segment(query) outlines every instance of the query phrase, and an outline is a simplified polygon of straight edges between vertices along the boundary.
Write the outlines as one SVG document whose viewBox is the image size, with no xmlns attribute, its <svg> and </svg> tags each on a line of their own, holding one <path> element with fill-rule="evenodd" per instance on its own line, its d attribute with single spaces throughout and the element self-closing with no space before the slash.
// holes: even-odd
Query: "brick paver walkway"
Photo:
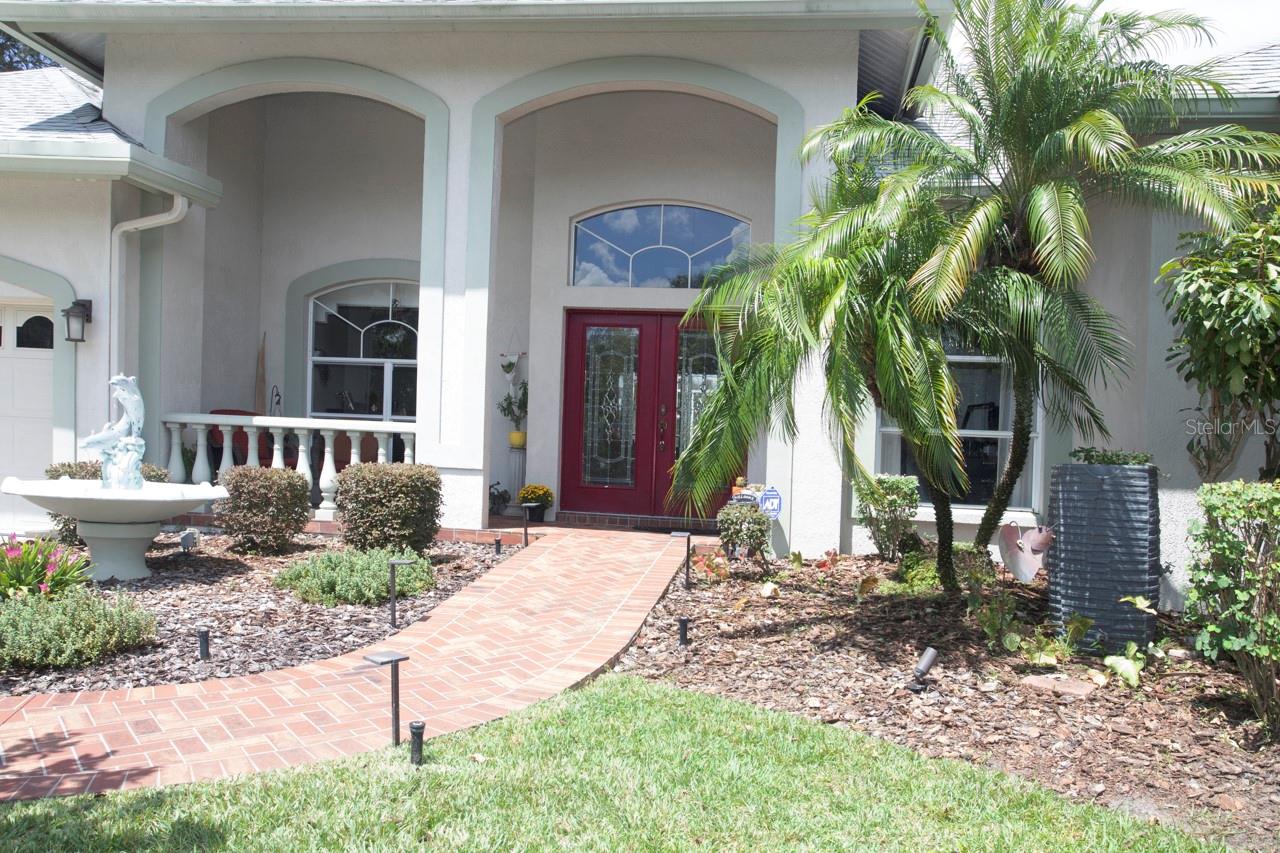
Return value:
<svg viewBox="0 0 1280 853">
<path fill-rule="evenodd" d="M 362 655 L 374 649 L 397 649 L 411 656 L 401 667 L 401 722 L 406 738 L 408 720 L 423 719 L 429 736 L 466 728 L 494 719 L 572 687 L 604 668 L 626 647 L 684 559 L 683 543 L 666 535 L 562 529 L 549 534 L 496 567 L 411 626 L 374 647 L 312 664 L 243 677 L 155 687 L 0 698 L 0 799 L 19 799 L 194 781 L 270 769 L 347 755 L 388 745 L 390 737 L 389 670 L 364 663 Z"/>
</svg>

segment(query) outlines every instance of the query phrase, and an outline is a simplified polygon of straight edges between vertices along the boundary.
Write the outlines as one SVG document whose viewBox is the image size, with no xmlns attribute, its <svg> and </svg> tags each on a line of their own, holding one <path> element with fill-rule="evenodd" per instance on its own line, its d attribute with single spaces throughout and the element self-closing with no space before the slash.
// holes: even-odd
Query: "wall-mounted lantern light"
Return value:
<svg viewBox="0 0 1280 853">
<path fill-rule="evenodd" d="M 92 322 L 92 300 L 78 299 L 72 302 L 70 306 L 62 311 L 66 324 L 66 342 L 79 343 L 85 341 L 85 325 Z"/>
</svg>

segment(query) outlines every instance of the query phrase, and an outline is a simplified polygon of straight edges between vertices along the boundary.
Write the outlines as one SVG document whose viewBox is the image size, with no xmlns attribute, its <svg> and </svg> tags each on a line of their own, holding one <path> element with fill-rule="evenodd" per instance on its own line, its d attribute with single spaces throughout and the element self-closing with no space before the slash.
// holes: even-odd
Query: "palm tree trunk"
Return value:
<svg viewBox="0 0 1280 853">
<path fill-rule="evenodd" d="M 950 592 L 958 592 L 960 587 L 956 576 L 953 555 L 954 528 L 951 503 L 951 496 L 936 486 L 930 485 L 930 493 L 935 515 L 935 525 L 938 545 L 937 568 L 939 578 L 944 588 Z"/>
<path fill-rule="evenodd" d="M 1015 487 L 1025 467 L 1029 453 L 1036 401 L 1031 378 L 1014 371 L 1014 403 L 1011 444 L 1009 459 L 988 503 L 973 542 L 980 553 L 987 549 L 1009 504 Z"/>
</svg>

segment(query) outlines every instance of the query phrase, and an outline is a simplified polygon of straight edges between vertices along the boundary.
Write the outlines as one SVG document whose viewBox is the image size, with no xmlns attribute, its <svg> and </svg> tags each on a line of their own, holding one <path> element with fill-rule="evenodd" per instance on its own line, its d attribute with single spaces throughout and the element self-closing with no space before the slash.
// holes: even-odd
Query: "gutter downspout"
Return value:
<svg viewBox="0 0 1280 853">
<path fill-rule="evenodd" d="M 126 235 L 174 224 L 184 219 L 190 209 L 190 200 L 175 192 L 172 196 L 172 206 L 168 211 L 117 223 L 111 230 L 109 253 L 108 312 L 108 356 L 109 374 L 113 376 L 119 374 L 123 339 L 124 283 L 122 279 Z M 108 399 L 108 419 L 110 419 L 112 402 Z"/>
</svg>

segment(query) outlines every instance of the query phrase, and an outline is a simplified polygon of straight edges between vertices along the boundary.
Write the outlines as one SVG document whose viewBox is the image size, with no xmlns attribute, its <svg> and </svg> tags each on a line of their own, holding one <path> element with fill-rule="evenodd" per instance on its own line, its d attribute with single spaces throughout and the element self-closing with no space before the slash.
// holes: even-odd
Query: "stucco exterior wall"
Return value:
<svg viewBox="0 0 1280 853">
<path fill-rule="evenodd" d="M 751 222 L 753 241 L 772 241 L 775 126 L 741 109 L 691 95 L 659 92 L 625 92 L 590 96 L 549 107 L 520 121 L 535 121 L 531 264 L 527 276 L 531 284 L 528 375 L 531 389 L 527 481 L 558 485 L 560 466 L 565 311 L 574 308 L 685 311 L 697 294 L 694 290 L 570 287 L 571 223 L 583 213 L 636 201 L 682 201 L 726 210 Z M 494 316 L 504 309 L 494 303 Z"/>
<path fill-rule="evenodd" d="M 75 346 L 75 430 L 54 428 L 53 453 L 56 460 L 76 459 L 76 438 L 99 428 L 108 418 L 108 341 L 106 313 L 110 298 L 107 290 L 108 246 L 112 212 L 112 184 L 108 182 L 0 177 L 0 255 L 49 271 L 66 279 L 74 289 L 77 298 L 94 300 L 94 322 L 87 327 L 86 341 Z M 61 341 L 65 333 L 60 312 L 66 304 L 54 304 L 55 340 Z M 16 291 L 30 298 L 42 298 L 31 291 Z M 3 282 L 13 288 L 15 282 Z"/>
</svg>

